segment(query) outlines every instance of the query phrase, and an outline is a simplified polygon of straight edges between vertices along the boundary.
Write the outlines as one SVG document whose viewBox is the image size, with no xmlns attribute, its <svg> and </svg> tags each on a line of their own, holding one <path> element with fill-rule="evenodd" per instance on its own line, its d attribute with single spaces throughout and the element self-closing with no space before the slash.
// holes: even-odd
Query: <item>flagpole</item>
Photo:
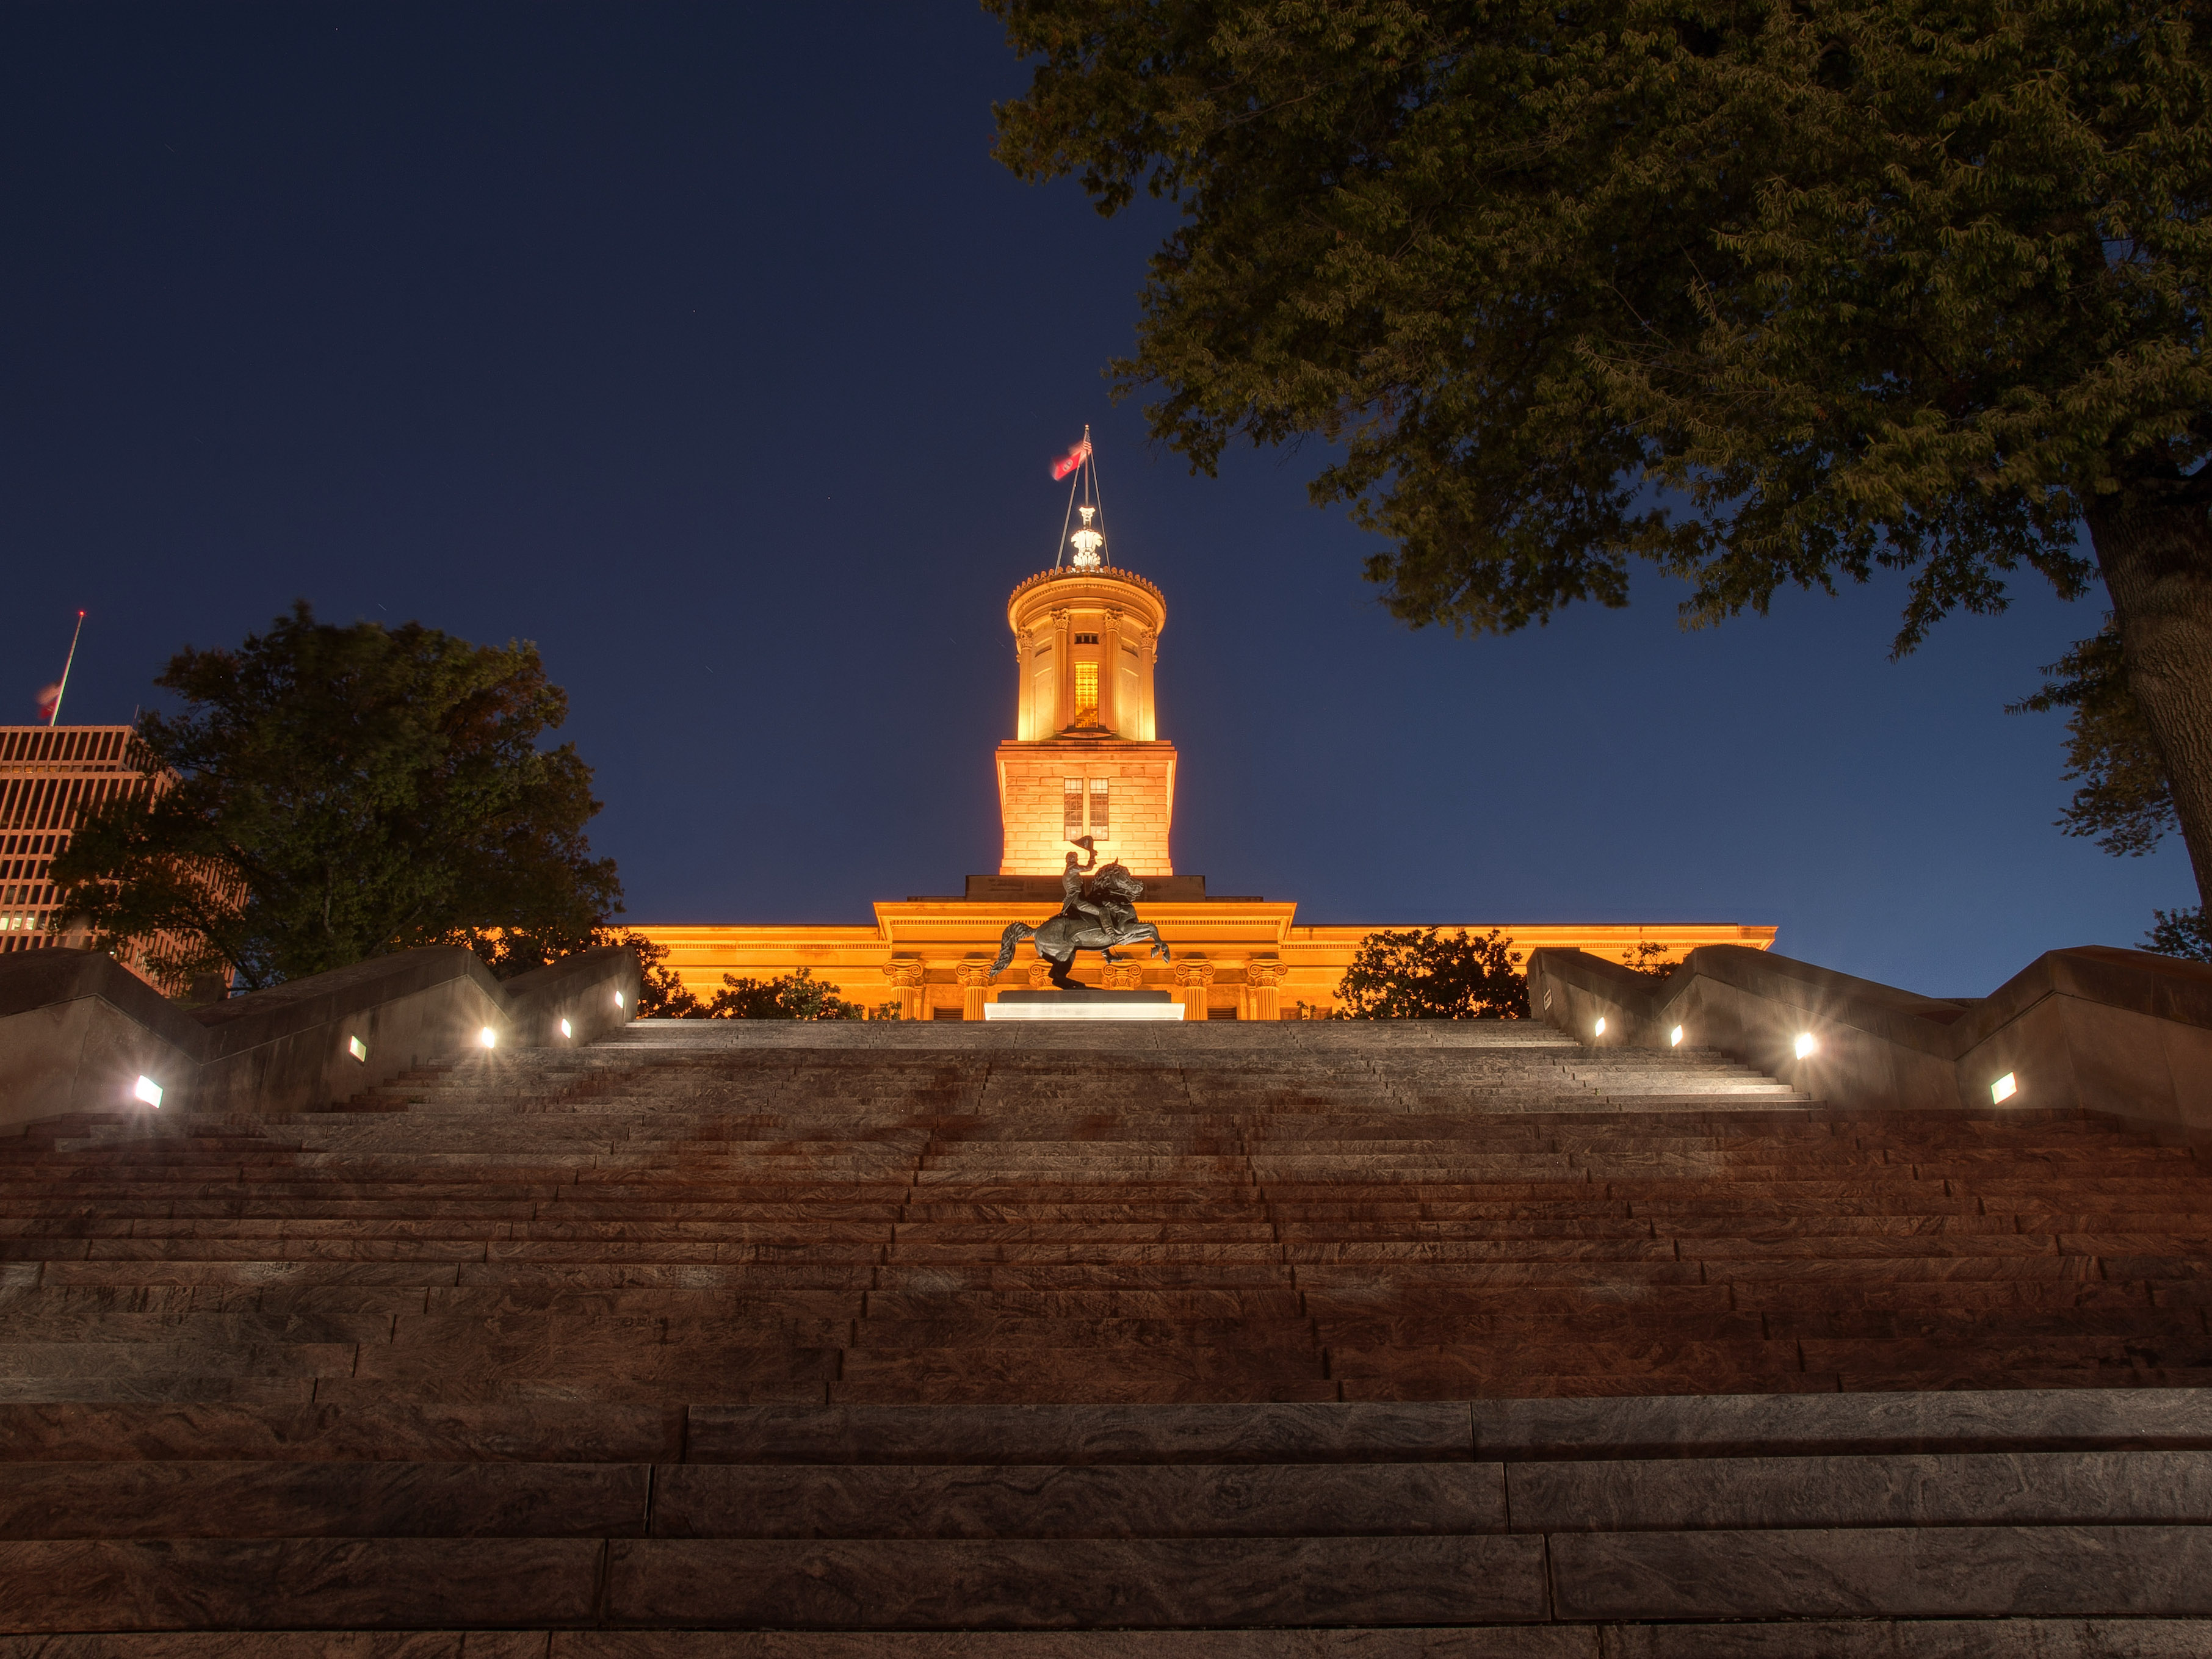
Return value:
<svg viewBox="0 0 2212 1659">
<path fill-rule="evenodd" d="M 1082 469 L 1079 465 L 1071 477 L 1070 498 L 1065 511 L 1062 534 L 1056 549 L 1054 569 L 1060 568 L 1065 556 L 1067 535 L 1067 525 L 1073 521 L 1073 513 L 1076 493 L 1080 487 Z M 1085 438 L 1088 440 L 1089 429 L 1086 424 Z"/>
<path fill-rule="evenodd" d="M 1090 443 L 1090 428 L 1086 423 L 1085 434 L 1087 451 L 1086 459 L 1090 466 L 1091 491 L 1097 507 L 1100 530 L 1103 533 L 1103 490 L 1097 475 L 1095 444 Z M 1110 567 L 1111 550 L 1109 543 L 1108 562 Z"/>
<path fill-rule="evenodd" d="M 58 724 L 58 714 L 81 635 L 85 612 L 81 609 L 78 614 L 76 626 L 65 664 L 64 672 L 58 685 L 53 708 L 46 724 L 51 727 Z"/>
</svg>

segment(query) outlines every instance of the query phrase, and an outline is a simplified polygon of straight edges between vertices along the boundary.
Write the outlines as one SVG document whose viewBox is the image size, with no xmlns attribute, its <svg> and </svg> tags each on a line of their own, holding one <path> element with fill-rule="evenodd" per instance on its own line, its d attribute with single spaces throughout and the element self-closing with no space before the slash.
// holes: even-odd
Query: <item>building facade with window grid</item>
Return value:
<svg viewBox="0 0 2212 1659">
<path fill-rule="evenodd" d="M 55 932 L 58 890 L 50 876 L 52 858 L 66 848 L 80 819 L 111 801 L 128 795 L 146 800 L 167 787 L 175 777 L 124 726 L 0 726 L 0 953 L 56 947 L 85 948 L 91 941 L 81 925 Z M 143 945 L 118 953 L 118 962 L 167 995 L 181 988 L 166 984 L 147 967 L 149 950 Z M 164 937 L 151 942 L 154 952 L 177 943 Z"/>
</svg>

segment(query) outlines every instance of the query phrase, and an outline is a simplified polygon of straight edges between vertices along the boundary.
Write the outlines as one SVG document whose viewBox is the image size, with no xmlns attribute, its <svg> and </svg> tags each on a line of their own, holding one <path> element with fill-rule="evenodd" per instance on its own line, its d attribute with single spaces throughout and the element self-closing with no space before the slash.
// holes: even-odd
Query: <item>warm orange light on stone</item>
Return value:
<svg viewBox="0 0 2212 1659">
<path fill-rule="evenodd" d="M 1167 609 L 1158 588 L 1133 572 L 1109 568 L 1044 571 L 1019 585 L 1009 599 L 1007 619 L 1016 641 L 1018 685 L 1015 736 L 997 750 L 997 770 L 1004 836 L 1000 875 L 1058 875 L 1071 839 L 1089 827 L 1068 823 L 1065 785 L 1071 780 L 1106 783 L 1111 827 L 1096 838 L 1101 862 L 1118 860 L 1142 878 L 1173 873 L 1170 848 L 1176 756 L 1172 744 L 1159 739 L 1153 673 Z M 1095 684 L 1096 708 L 1085 699 Z"/>
<path fill-rule="evenodd" d="M 1059 907 L 1060 872 L 1070 837 L 1104 819 L 1098 861 L 1120 860 L 1151 885 L 1139 908 L 1170 944 L 1172 962 L 1079 955 L 1073 975 L 1083 985 L 1168 989 L 1184 1005 L 1186 1018 L 1279 1019 L 1326 1014 L 1361 939 L 1378 927 L 1427 925 L 1404 921 L 1326 927 L 1297 926 L 1295 903 L 1248 896 L 1206 897 L 1203 878 L 1175 876 L 1170 848 L 1177 755 L 1159 736 L 1153 672 L 1167 609 L 1159 590 L 1135 574 L 1112 568 L 1042 572 L 1016 588 L 1007 607 L 1018 667 L 1016 733 L 995 756 L 1005 842 L 998 875 L 971 875 L 962 895 L 877 902 L 872 926 L 647 926 L 639 930 L 671 951 L 667 964 L 702 999 L 720 988 L 724 975 L 768 979 L 805 968 L 848 1000 L 907 1019 L 976 1019 L 1001 991 L 1042 984 L 1045 966 L 1026 945 L 994 982 L 985 976 L 1008 922 L 1041 923 Z M 1776 928 L 1731 924 L 1588 925 L 1499 923 L 1522 956 L 1541 947 L 1576 947 L 1615 960 L 1647 941 L 1666 945 L 1671 961 L 1705 944 L 1771 947 Z M 1097 665 L 1096 717 L 1079 718 L 1077 664 Z M 1492 923 L 1468 922 L 1469 934 L 1487 933 Z"/>
</svg>

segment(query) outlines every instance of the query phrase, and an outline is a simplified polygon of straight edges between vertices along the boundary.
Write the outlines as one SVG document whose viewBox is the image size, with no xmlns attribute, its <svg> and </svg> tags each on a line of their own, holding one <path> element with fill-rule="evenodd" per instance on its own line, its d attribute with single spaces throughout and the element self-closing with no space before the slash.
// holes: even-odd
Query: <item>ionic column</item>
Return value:
<svg viewBox="0 0 2212 1659">
<path fill-rule="evenodd" d="M 991 976 L 991 960 L 987 958 L 964 960 L 956 966 L 956 980 L 963 988 L 963 1018 L 971 1021 L 981 1021 Z"/>
<path fill-rule="evenodd" d="M 1246 963 L 1246 984 L 1241 1000 L 1240 1017 L 1244 1019 L 1273 1021 L 1279 1019 L 1279 988 L 1284 969 L 1279 958 L 1254 958 Z"/>
<path fill-rule="evenodd" d="M 1208 990 L 1214 978 L 1214 965 L 1206 960 L 1187 958 L 1174 964 L 1174 973 L 1177 988 L 1176 997 L 1184 1006 L 1186 1021 L 1206 1019 Z"/>
<path fill-rule="evenodd" d="M 894 957 L 883 970 L 887 981 L 897 988 L 901 1020 L 915 1021 L 923 1018 L 925 964 L 919 957 Z"/>
</svg>

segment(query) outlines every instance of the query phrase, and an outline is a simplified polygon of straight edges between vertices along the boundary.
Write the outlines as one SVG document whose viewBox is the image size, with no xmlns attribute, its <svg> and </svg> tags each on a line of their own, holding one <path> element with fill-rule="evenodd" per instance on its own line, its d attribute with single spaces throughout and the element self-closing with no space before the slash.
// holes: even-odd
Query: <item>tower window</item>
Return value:
<svg viewBox="0 0 2212 1659">
<path fill-rule="evenodd" d="M 1098 664 L 1092 662 L 1079 662 L 1074 665 L 1075 698 L 1074 725 L 1096 725 L 1098 718 L 1099 690 Z"/>
<path fill-rule="evenodd" d="M 1063 780 L 1064 823 L 1066 836 L 1072 840 L 1087 832 L 1098 840 L 1110 839 L 1109 781 L 1072 778 Z"/>
<path fill-rule="evenodd" d="M 1099 635 L 1095 633 L 1078 633 L 1073 635 L 1073 643 L 1080 645 L 1084 644 L 1095 645 L 1099 643 Z"/>
</svg>

